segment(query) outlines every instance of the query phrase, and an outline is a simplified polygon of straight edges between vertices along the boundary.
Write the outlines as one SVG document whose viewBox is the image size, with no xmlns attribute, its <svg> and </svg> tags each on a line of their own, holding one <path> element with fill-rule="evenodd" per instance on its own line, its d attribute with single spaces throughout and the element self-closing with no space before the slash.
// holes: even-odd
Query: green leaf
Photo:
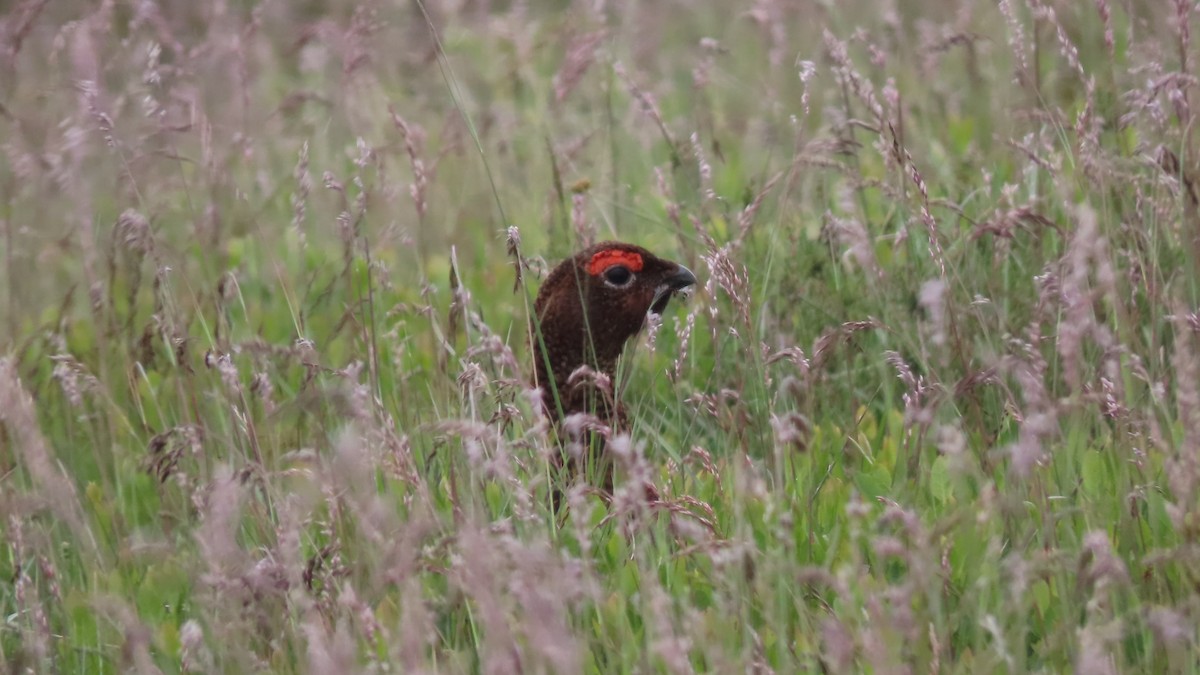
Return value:
<svg viewBox="0 0 1200 675">
<path fill-rule="evenodd" d="M 948 469 L 948 458 L 943 455 L 939 455 L 934 461 L 930 470 L 929 485 L 930 492 L 938 502 L 945 503 L 951 500 L 953 496 L 953 487 L 950 473 Z"/>
<path fill-rule="evenodd" d="M 1081 471 L 1083 490 L 1086 496 L 1093 499 L 1101 498 L 1108 494 L 1111 494 L 1113 482 L 1109 474 L 1107 461 L 1102 453 L 1097 451 L 1085 451 L 1082 458 Z"/>
</svg>

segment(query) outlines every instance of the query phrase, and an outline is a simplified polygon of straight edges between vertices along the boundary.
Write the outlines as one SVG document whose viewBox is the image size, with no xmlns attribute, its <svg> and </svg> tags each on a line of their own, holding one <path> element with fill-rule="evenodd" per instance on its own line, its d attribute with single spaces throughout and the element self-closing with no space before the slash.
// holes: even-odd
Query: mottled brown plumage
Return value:
<svg viewBox="0 0 1200 675">
<path fill-rule="evenodd" d="M 640 331 L 649 312 L 661 314 L 673 294 L 695 284 L 697 279 L 685 266 L 656 257 L 645 249 L 631 244 L 616 242 L 604 242 L 593 246 L 560 263 L 542 285 L 534 306 L 535 316 L 531 330 L 534 352 L 536 384 L 541 388 L 544 406 L 551 419 L 558 421 L 574 413 L 593 413 L 611 427 L 622 427 L 623 412 L 611 393 L 597 392 L 596 387 L 569 381 L 572 374 L 583 365 L 615 382 L 614 373 L 618 359 L 627 341 Z M 611 473 L 605 468 L 601 480 L 605 489 L 611 490 Z"/>
</svg>

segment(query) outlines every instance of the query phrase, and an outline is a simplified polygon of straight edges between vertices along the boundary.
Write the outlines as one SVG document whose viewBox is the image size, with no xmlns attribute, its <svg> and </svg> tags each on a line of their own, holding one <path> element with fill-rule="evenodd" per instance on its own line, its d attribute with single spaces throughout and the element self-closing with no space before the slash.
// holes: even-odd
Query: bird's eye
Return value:
<svg viewBox="0 0 1200 675">
<path fill-rule="evenodd" d="M 606 281 L 615 286 L 624 286 L 632 280 L 633 274 L 631 270 L 624 265 L 614 265 L 604 270 L 603 275 Z"/>
</svg>

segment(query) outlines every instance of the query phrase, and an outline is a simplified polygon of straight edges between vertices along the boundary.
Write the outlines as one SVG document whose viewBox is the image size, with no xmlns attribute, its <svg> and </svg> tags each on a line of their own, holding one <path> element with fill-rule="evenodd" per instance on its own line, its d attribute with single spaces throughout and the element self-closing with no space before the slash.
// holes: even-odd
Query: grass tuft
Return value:
<svg viewBox="0 0 1200 675">
<path fill-rule="evenodd" d="M 13 672 L 1074 672 L 1196 672 L 1200 584 L 1200 186 L 1191 3 L 954 2 L 556 3 L 96 3 L 20 0 L 0 14 L 0 530 L 0 669 Z M 529 307 L 549 267 L 583 246 L 609 237 L 632 241 L 695 269 L 703 287 L 653 322 L 606 388 L 625 400 L 631 428 L 603 429 L 587 414 L 552 429 L 530 388 Z M 559 486 L 554 453 L 579 452 L 591 431 L 606 433 L 619 478 L 610 503 L 586 485 Z M 564 486 L 566 513 L 551 513 L 551 493 Z"/>
</svg>

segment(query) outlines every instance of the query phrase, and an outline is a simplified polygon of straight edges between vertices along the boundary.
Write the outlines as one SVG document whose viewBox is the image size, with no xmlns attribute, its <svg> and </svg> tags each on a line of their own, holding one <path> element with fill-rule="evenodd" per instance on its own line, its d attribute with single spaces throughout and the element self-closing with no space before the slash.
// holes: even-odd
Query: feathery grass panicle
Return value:
<svg viewBox="0 0 1200 675">
<path fill-rule="evenodd" d="M 1192 672 L 1197 641 L 1197 495 L 1200 491 L 1200 286 L 1200 164 L 1195 155 L 1195 3 L 1064 2 L 824 3 L 819 11 L 763 0 L 736 9 L 708 0 L 680 12 L 658 3 L 271 3 L 88 3 L 21 0 L 0 16 L 0 252 L 3 262 L 0 373 L 0 577 L 0 670 L 130 672 Z M 704 292 L 641 320 L 650 349 L 627 350 L 611 373 L 581 368 L 565 384 L 597 406 L 557 419 L 533 384 L 532 301 L 556 261 L 604 235 L 645 246 L 698 272 Z M 562 476 L 565 457 L 581 460 L 603 439 L 616 466 L 612 494 Z M 624 420 L 600 414 L 620 403 Z"/>
</svg>

